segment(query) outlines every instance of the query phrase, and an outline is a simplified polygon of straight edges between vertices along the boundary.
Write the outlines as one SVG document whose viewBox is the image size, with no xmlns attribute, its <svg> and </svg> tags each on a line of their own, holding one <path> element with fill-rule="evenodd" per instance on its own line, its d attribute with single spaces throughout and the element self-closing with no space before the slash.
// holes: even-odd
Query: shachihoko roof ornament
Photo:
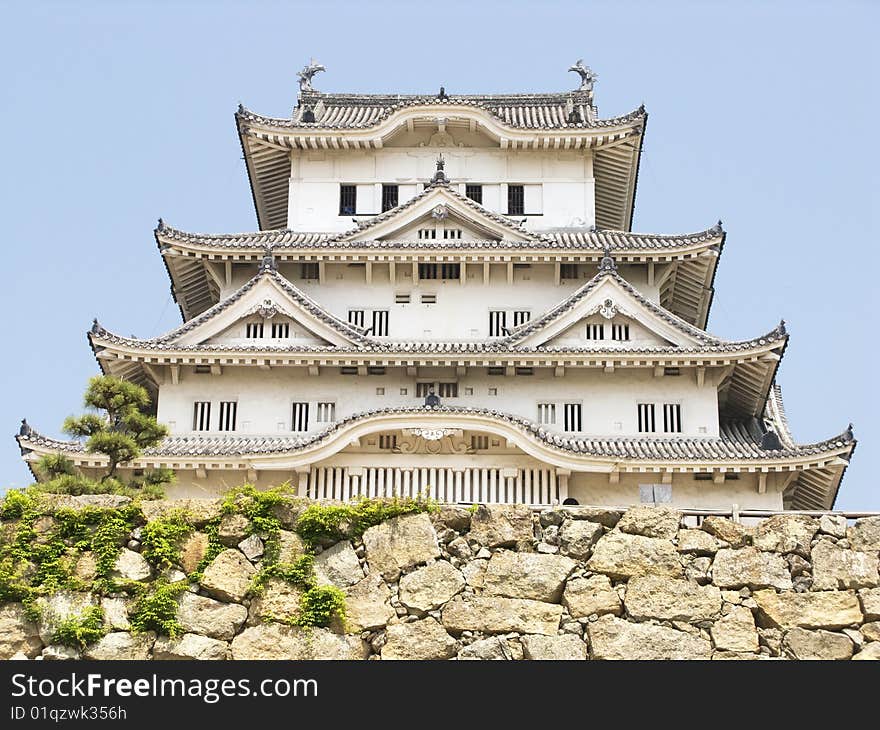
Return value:
<svg viewBox="0 0 880 730">
<path fill-rule="evenodd" d="M 601 273 L 617 271 L 617 267 L 613 257 L 612 256 L 610 247 L 606 244 L 604 248 L 604 253 L 599 265 L 598 271 Z"/>
<path fill-rule="evenodd" d="M 598 75 L 589 68 L 583 64 L 583 60 L 579 59 L 576 63 L 569 68 L 568 71 L 578 73 L 581 79 L 579 91 L 592 91 L 593 85 L 598 78 Z"/>
<path fill-rule="evenodd" d="M 298 72 L 299 86 L 301 92 L 316 92 L 312 85 L 312 78 L 318 73 L 326 70 L 325 66 L 317 62 L 312 58 L 307 66 L 304 67 L 302 71 Z"/>
</svg>

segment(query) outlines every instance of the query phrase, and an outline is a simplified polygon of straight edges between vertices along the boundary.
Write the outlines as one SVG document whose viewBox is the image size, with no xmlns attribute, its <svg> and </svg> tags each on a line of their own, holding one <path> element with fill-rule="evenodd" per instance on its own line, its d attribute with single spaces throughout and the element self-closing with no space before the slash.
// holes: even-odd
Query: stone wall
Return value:
<svg viewBox="0 0 880 730">
<path fill-rule="evenodd" d="M 279 621 L 298 609 L 299 590 L 278 577 L 270 579 L 263 595 L 248 598 L 248 587 L 261 562 L 262 544 L 256 536 L 247 537 L 243 518 L 222 523 L 219 536 L 227 547 L 177 599 L 182 636 L 172 638 L 129 631 L 130 598 L 64 591 L 43 599 L 43 618 L 30 622 L 21 603 L 0 603 L 0 658 L 63 659 L 571 659 L 880 659 L 880 516 L 848 524 L 842 517 L 777 516 L 748 527 L 719 517 L 706 518 L 699 529 L 685 527 L 680 513 L 661 507 L 637 507 L 626 511 L 575 507 L 535 513 L 523 506 L 481 506 L 475 510 L 447 506 L 436 512 L 399 516 L 365 530 L 363 537 L 318 548 L 314 569 L 319 583 L 336 585 L 346 593 L 347 619 L 327 628 L 298 628 Z M 88 605 L 102 605 L 108 634 L 83 650 L 51 644 L 52 621 L 79 613 Z M 117 560 L 116 573 L 129 579 L 152 580 L 158 572 L 140 556 L 137 530 Z M 176 506 L 188 507 L 197 527 L 219 513 L 217 501 L 144 503 L 144 515 L 152 520 Z M 198 562 L 202 539 L 196 531 L 181 548 L 180 565 L 162 573 L 165 580 L 183 580 Z M 281 535 L 281 548 L 292 556 L 304 548 L 293 530 L 290 514 Z"/>
</svg>

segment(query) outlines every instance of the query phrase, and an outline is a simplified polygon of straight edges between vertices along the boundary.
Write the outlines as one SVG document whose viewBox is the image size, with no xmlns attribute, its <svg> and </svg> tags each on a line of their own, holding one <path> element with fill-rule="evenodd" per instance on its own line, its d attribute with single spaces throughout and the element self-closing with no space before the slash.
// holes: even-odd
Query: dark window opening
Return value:
<svg viewBox="0 0 880 730">
<path fill-rule="evenodd" d="M 311 280 L 315 280 L 319 279 L 319 264 L 316 262 L 305 262 L 300 264 L 300 273 L 302 279 Z"/>
<path fill-rule="evenodd" d="M 356 207 L 357 189 L 355 185 L 345 184 L 340 185 L 340 198 L 339 215 L 356 215 Z"/>
<path fill-rule="evenodd" d="M 508 185 L 508 215 L 524 215 L 524 185 Z"/>
<path fill-rule="evenodd" d="M 398 206 L 398 195 L 399 187 L 395 184 L 384 184 L 382 187 L 382 213 Z"/>
<path fill-rule="evenodd" d="M 480 204 L 483 202 L 483 186 L 480 184 L 467 184 L 465 189 L 466 193 L 466 197 Z"/>
<path fill-rule="evenodd" d="M 294 402 L 292 408 L 292 431 L 308 431 L 309 413 L 309 403 L 305 402 Z"/>
<path fill-rule="evenodd" d="M 219 427 L 220 431 L 236 431 L 237 402 L 233 401 L 227 402 L 220 402 Z"/>
</svg>

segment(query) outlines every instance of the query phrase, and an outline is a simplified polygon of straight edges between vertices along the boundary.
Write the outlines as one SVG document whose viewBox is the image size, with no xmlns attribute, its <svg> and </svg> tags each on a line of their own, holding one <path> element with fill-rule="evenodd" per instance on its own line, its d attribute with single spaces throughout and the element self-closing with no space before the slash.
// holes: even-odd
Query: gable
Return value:
<svg viewBox="0 0 880 730">
<path fill-rule="evenodd" d="M 233 347 L 286 347 L 327 346 L 332 345 L 329 341 L 318 336 L 293 317 L 279 312 L 270 300 L 266 302 L 266 310 L 276 309 L 271 317 L 266 317 L 257 312 L 244 316 L 226 329 L 207 339 L 203 344 Z"/>
<path fill-rule="evenodd" d="M 618 312 L 608 319 L 598 312 L 583 317 L 561 332 L 544 343 L 546 347 L 591 347 L 599 349 L 659 347 L 676 346 L 674 342 L 651 329 L 637 319 Z"/>
</svg>

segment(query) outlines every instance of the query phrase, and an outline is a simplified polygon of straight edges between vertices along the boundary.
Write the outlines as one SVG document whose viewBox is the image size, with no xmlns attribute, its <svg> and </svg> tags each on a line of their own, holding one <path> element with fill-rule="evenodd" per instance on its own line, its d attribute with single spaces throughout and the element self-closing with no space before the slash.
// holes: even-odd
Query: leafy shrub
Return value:
<svg viewBox="0 0 880 730">
<path fill-rule="evenodd" d="M 182 628 L 177 618 L 177 596 L 188 588 L 186 581 L 171 583 L 162 580 L 158 580 L 143 588 L 129 616 L 133 634 L 151 631 L 174 638 L 182 634 Z"/>
<path fill-rule="evenodd" d="M 361 536 L 368 528 L 391 518 L 402 515 L 430 511 L 437 508 L 429 500 L 395 497 L 388 499 L 376 499 L 362 498 L 353 504 L 333 505 L 311 504 L 301 513 L 296 524 L 296 530 L 304 540 L 312 544 L 325 540 L 336 541 L 346 538 Z"/>
<path fill-rule="evenodd" d="M 107 633 L 104 623 L 104 611 L 98 606 L 89 606 L 82 615 L 69 618 L 62 621 L 58 624 L 52 636 L 52 642 L 81 649 L 97 641 Z"/>
<path fill-rule="evenodd" d="M 142 556 L 159 569 L 180 563 L 180 542 L 194 530 L 183 511 L 175 511 L 161 518 L 147 523 L 141 533 Z"/>
</svg>

